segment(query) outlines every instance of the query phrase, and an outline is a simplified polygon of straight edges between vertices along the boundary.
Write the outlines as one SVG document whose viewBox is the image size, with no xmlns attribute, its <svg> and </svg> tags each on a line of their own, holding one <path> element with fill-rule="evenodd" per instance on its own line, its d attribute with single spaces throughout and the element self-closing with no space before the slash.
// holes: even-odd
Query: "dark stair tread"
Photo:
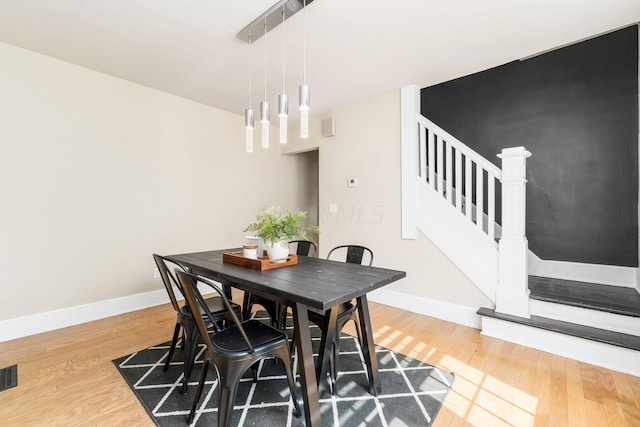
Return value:
<svg viewBox="0 0 640 427">
<path fill-rule="evenodd" d="M 529 276 L 528 285 L 530 292 L 530 298 L 545 301 L 591 309 L 634 317 L 640 317 L 640 295 L 636 289 L 632 288 L 591 283 L 535 276 Z"/>
<path fill-rule="evenodd" d="M 533 316 L 529 319 L 501 313 L 496 313 L 494 309 L 481 307 L 476 313 L 479 315 L 521 324 L 577 337 L 608 344 L 633 350 L 640 351 L 640 337 L 633 335 L 610 331 L 592 327 L 561 321 L 538 316 Z"/>
</svg>

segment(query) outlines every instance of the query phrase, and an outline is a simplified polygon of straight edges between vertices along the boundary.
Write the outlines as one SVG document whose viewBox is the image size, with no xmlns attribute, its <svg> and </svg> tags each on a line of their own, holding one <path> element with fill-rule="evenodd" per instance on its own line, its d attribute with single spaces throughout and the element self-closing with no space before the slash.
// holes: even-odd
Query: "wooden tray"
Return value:
<svg viewBox="0 0 640 427">
<path fill-rule="evenodd" d="M 285 260 L 281 262 L 272 262 L 266 257 L 255 259 L 245 258 L 242 251 L 235 252 L 229 252 L 223 253 L 223 262 L 257 270 L 268 270 L 297 264 L 297 255 L 292 254 Z"/>
</svg>

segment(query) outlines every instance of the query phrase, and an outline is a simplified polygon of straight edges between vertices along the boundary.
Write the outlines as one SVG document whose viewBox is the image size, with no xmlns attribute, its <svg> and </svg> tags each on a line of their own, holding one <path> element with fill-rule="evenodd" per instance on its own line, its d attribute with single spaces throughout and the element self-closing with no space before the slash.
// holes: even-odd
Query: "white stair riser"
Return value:
<svg viewBox="0 0 640 427">
<path fill-rule="evenodd" d="M 632 335 L 640 336 L 640 318 L 610 313 L 584 308 L 531 299 L 530 302 L 530 311 L 532 315 L 553 319 L 576 324 Z"/>
<path fill-rule="evenodd" d="M 487 336 L 522 345 L 609 369 L 640 377 L 640 352 L 595 341 L 567 335 L 503 320 L 483 316 L 482 334 Z"/>
<path fill-rule="evenodd" d="M 528 274 L 530 275 L 560 279 L 602 284 L 607 285 L 640 289 L 638 281 L 639 269 L 634 267 L 629 267 L 582 263 L 561 261 L 543 260 L 529 250 L 528 255 Z"/>
</svg>

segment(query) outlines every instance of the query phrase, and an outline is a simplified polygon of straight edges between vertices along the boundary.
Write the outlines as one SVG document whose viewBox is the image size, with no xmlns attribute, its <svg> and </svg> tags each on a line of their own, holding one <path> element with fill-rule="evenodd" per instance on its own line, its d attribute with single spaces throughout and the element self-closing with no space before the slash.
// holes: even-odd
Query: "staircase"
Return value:
<svg viewBox="0 0 640 427">
<path fill-rule="evenodd" d="M 633 375 L 640 376 L 640 294 L 633 288 L 534 276 L 529 276 L 530 302 L 531 316 L 527 318 L 505 315 L 488 308 L 480 308 L 477 313 L 483 317 L 483 334 L 492 336 Z"/>
<path fill-rule="evenodd" d="M 567 277 L 567 271 L 580 270 L 574 263 L 569 269 L 557 262 L 541 261 L 528 251 L 525 233 L 525 181 L 527 151 L 521 147 L 502 150 L 502 169 L 497 167 L 430 121 L 419 114 L 419 90 L 415 86 L 401 90 L 403 158 L 403 238 L 415 238 L 416 229 L 430 238 L 460 269 L 496 307 L 480 308 L 476 313 L 481 316 L 483 334 L 638 376 L 640 376 L 640 295 L 636 289 L 637 269 L 602 270 L 608 284 L 584 282 L 589 271 L 597 270 L 601 266 L 590 266 L 574 277 Z M 556 278 L 529 275 L 527 259 L 531 270 L 552 273 L 563 270 Z M 496 205 L 496 186 L 502 186 L 502 201 L 500 206 Z M 495 221 L 497 211 L 502 217 L 502 228 Z M 627 282 L 625 286 L 611 286 L 619 282 Z M 546 263 L 546 268 L 540 268 L 540 262 Z"/>
</svg>

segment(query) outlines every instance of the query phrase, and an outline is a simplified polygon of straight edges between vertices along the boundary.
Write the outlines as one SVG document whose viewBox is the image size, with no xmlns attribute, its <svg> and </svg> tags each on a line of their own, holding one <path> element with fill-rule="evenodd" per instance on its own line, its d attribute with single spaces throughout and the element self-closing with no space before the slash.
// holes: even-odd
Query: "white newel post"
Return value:
<svg viewBox="0 0 640 427">
<path fill-rule="evenodd" d="M 504 148 L 498 157 L 502 159 L 502 236 L 499 242 L 498 288 L 496 292 L 496 312 L 522 317 L 529 318 L 529 296 L 527 270 L 527 261 L 528 245 L 526 234 L 526 159 L 532 155 L 523 147 Z"/>
</svg>

